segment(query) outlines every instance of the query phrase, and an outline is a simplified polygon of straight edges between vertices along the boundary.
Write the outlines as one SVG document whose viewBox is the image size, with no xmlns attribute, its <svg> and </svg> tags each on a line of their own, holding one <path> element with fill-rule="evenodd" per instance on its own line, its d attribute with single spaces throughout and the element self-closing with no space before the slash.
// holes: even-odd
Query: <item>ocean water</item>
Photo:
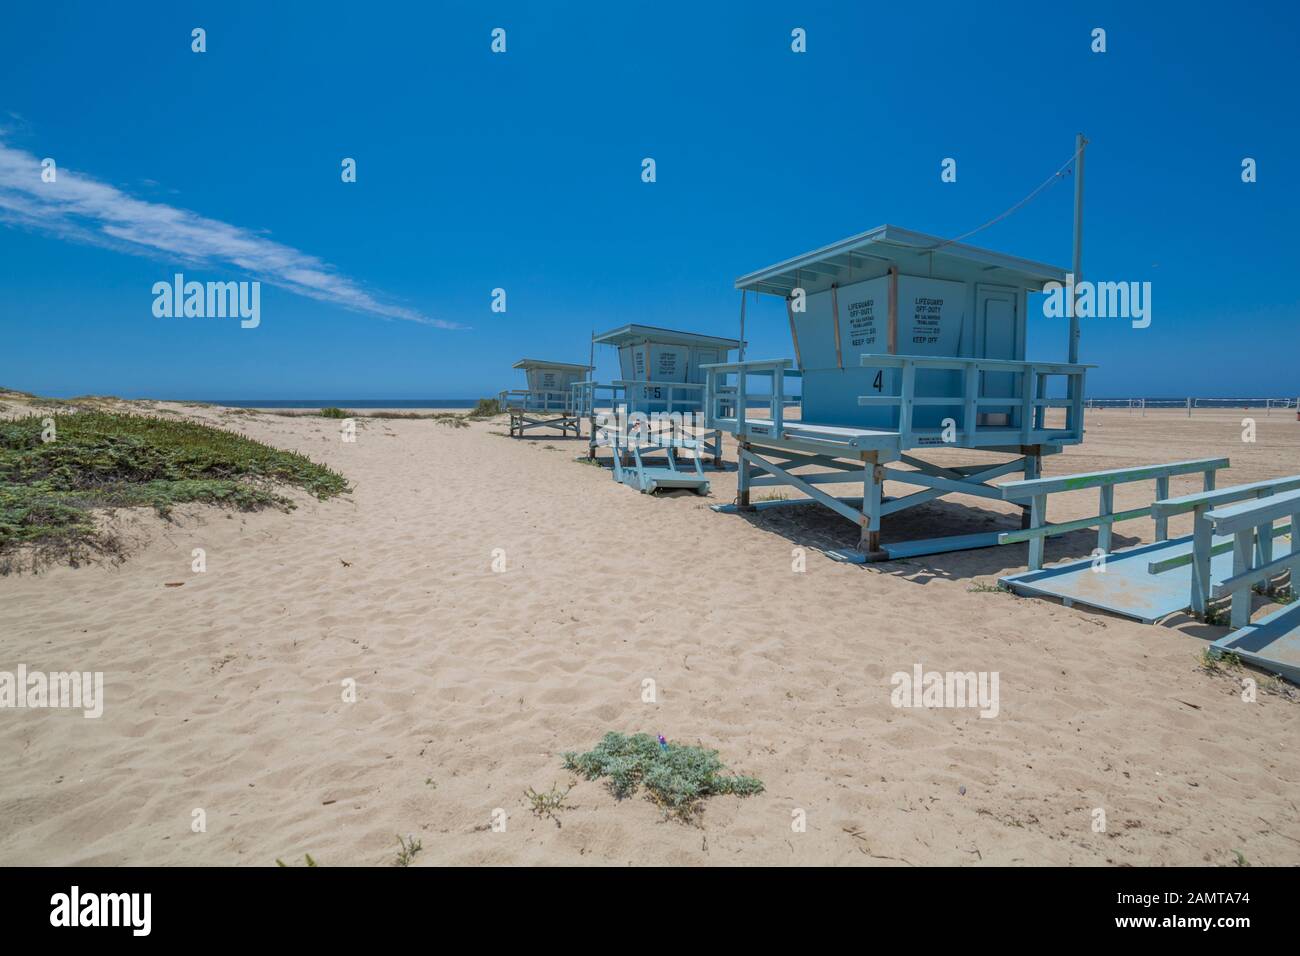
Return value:
<svg viewBox="0 0 1300 956">
<path fill-rule="evenodd" d="M 212 399 L 195 399 L 209 404 L 227 407 L 258 408 L 311 409 L 331 407 L 346 409 L 446 409 L 473 408 L 477 403 L 478 399 L 336 399 L 332 400 L 306 399 L 275 400 L 265 399 L 220 400 Z M 748 408 L 768 408 L 769 402 L 760 398 L 751 398 Z M 797 402 L 798 395 L 786 397 Z"/>
<path fill-rule="evenodd" d="M 330 400 L 312 399 L 273 400 L 267 399 L 228 400 L 198 399 L 210 404 L 229 407 L 250 408 L 321 408 L 334 407 L 346 409 L 442 409 L 473 408 L 477 403 L 477 399 L 334 399 Z"/>
</svg>

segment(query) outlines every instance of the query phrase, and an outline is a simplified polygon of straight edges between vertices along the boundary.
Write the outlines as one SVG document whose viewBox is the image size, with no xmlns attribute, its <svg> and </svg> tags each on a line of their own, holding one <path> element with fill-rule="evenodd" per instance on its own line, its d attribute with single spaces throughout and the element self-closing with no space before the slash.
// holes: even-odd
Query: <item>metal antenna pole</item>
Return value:
<svg viewBox="0 0 1300 956">
<path fill-rule="evenodd" d="M 1075 293 L 1071 294 L 1070 324 L 1068 358 L 1069 363 L 1074 364 L 1079 362 L 1079 350 L 1080 330 L 1077 306 L 1077 290 L 1082 278 L 1083 199 L 1084 179 L 1084 152 L 1087 141 L 1083 133 L 1077 133 L 1076 139 L 1074 211 L 1073 252 L 1072 268 Z"/>
<path fill-rule="evenodd" d="M 745 330 L 746 308 L 746 290 L 742 290 L 742 298 L 740 312 L 740 327 L 739 340 L 740 340 L 738 361 L 743 362 L 745 358 Z"/>
</svg>

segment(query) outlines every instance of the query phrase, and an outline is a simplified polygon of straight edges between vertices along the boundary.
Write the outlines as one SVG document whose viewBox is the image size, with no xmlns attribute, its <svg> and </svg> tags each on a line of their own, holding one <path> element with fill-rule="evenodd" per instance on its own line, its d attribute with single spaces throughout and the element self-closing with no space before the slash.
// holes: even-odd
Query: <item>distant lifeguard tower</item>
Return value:
<svg viewBox="0 0 1300 956">
<path fill-rule="evenodd" d="M 627 324 L 593 337 L 593 345 L 611 345 L 618 350 L 621 378 L 605 384 L 587 380 L 574 386 L 578 412 L 589 421 L 589 458 L 595 460 L 601 444 L 612 448 L 614 477 L 645 490 L 676 487 L 706 492 L 708 483 L 700 473 L 679 472 L 676 468 L 679 451 L 689 451 L 697 464 L 701 457 L 711 457 L 716 468 L 721 466 L 721 432 L 705 426 L 706 366 L 726 362 L 741 343 L 736 339 L 635 324 Z M 654 467 L 645 459 L 651 455 L 664 457 L 663 467 Z M 597 419 L 602 411 L 608 416 L 603 425 Z M 625 468 L 629 455 L 637 460 Z"/>
<path fill-rule="evenodd" d="M 699 435 L 703 430 L 706 381 L 706 366 L 727 361 L 740 344 L 738 339 L 693 333 L 635 324 L 628 324 L 593 337 L 593 345 L 612 345 L 618 350 L 621 378 L 608 383 L 582 382 L 577 387 L 585 397 L 580 406 L 591 425 L 590 455 L 595 458 L 597 443 L 595 415 L 599 409 L 622 410 L 629 415 L 657 416 L 662 425 L 649 425 L 656 432 L 666 428 L 687 429 L 690 436 L 703 438 L 716 464 L 720 464 L 721 452 L 718 432 L 714 429 L 706 436 Z"/>
<path fill-rule="evenodd" d="M 512 437 L 522 437 L 526 429 L 545 428 L 559 429 L 562 435 L 567 435 L 571 428 L 575 437 L 580 437 L 580 418 L 573 403 L 574 398 L 573 385 L 584 379 L 593 370 L 591 366 L 524 358 L 511 367 L 525 370 L 528 388 L 524 389 L 504 390 L 498 396 L 510 416 L 509 431 Z"/>
<path fill-rule="evenodd" d="M 1026 360 L 1027 296 L 1067 277 L 1060 268 L 886 225 L 737 279 L 736 289 L 784 298 L 795 359 L 722 363 L 706 367 L 706 426 L 733 433 L 739 445 L 738 500 L 724 510 L 820 503 L 860 526 L 858 560 L 878 560 L 998 544 L 998 533 L 956 535 L 880 546 L 882 518 L 953 493 L 1004 500 L 991 480 L 1014 472 L 1037 479 L 1043 457 L 1082 440 L 1085 365 Z M 914 452 L 943 447 L 976 449 L 1016 456 L 1002 464 L 938 465 L 919 458 Z M 753 487 L 788 485 L 808 498 L 751 504 Z M 797 420 L 786 415 L 786 382 L 801 378 L 801 410 Z M 896 499 L 883 499 L 881 489 L 887 479 L 923 489 Z M 830 484 L 858 485 L 862 494 L 840 498 L 828 493 Z M 766 417 L 751 417 L 750 406 L 756 397 L 768 401 Z M 754 390 L 756 377 L 768 387 Z M 1058 397 L 1049 397 L 1054 378 Z"/>
</svg>

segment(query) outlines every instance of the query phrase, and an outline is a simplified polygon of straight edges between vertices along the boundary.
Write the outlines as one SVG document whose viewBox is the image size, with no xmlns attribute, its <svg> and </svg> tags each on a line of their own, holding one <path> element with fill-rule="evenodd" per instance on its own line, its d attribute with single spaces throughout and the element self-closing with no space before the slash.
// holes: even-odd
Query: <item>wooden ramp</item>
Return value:
<svg viewBox="0 0 1300 956">
<path fill-rule="evenodd" d="M 664 435 L 655 435 L 629 445 L 633 458 L 632 464 L 623 464 L 625 449 L 617 444 L 613 447 L 613 477 L 621 483 L 636 488 L 643 493 L 651 494 L 659 490 L 686 489 L 701 495 L 708 495 L 711 484 L 703 473 L 699 452 L 701 443 L 691 438 L 674 438 Z M 692 452 L 692 471 L 677 468 L 676 452 L 679 447 Z M 664 464 L 660 465 L 647 460 L 647 455 L 662 452 Z"/>
<path fill-rule="evenodd" d="M 1068 606 L 1079 604 L 1109 611 L 1147 623 L 1153 623 L 1168 615 L 1188 608 L 1193 564 L 1189 561 L 1159 573 L 1151 573 L 1149 566 L 1192 555 L 1193 546 L 1192 535 L 1114 552 L 1107 556 L 1102 570 L 1094 570 L 1094 559 L 1090 557 L 1046 568 L 1001 577 L 999 582 L 1017 594 L 1056 597 Z M 1212 557 L 1211 572 L 1217 580 L 1232 574 L 1232 554 L 1224 553 Z"/>
<path fill-rule="evenodd" d="M 638 473 L 638 484 L 643 492 L 650 493 L 662 489 L 666 490 L 678 488 L 691 490 L 699 494 L 708 494 L 710 483 L 706 478 L 664 467 L 641 467 Z"/>
<path fill-rule="evenodd" d="M 1246 663 L 1271 673 L 1280 675 L 1300 685 L 1300 603 L 1293 603 L 1274 612 L 1254 623 L 1241 628 L 1214 642 L 1212 646 L 1217 653 L 1233 653 Z"/>
</svg>

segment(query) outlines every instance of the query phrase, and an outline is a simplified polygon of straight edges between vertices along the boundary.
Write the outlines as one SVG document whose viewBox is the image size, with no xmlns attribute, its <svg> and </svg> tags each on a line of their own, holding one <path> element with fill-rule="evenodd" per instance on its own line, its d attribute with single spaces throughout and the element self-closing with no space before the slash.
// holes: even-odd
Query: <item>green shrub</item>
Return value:
<svg viewBox="0 0 1300 956">
<path fill-rule="evenodd" d="M 336 407 L 325 407 L 320 410 L 320 416 L 324 418 L 335 419 L 343 419 L 353 417 L 352 413 L 346 410 Z"/>
<path fill-rule="evenodd" d="M 277 449 L 230 431 L 187 420 L 143 415 L 87 411 L 0 421 L 0 556 L 24 546 L 34 547 L 33 567 L 43 559 L 65 559 L 74 564 L 93 553 L 120 554 L 120 545 L 109 535 L 96 531 L 92 509 L 149 505 L 165 517 L 176 503 L 201 502 L 249 511 L 265 507 L 292 508 L 292 501 L 272 489 L 275 484 L 294 485 L 322 499 L 349 490 L 343 476 L 299 454 Z M 46 417 L 53 419 L 53 441 L 43 441 Z M 7 560 L 0 568 L 1 573 L 13 562 Z"/>
<path fill-rule="evenodd" d="M 475 407 L 469 414 L 469 418 L 489 418 L 494 417 L 503 413 L 503 409 L 498 398 L 480 398 Z"/>
<path fill-rule="evenodd" d="M 619 799 L 633 795 L 643 785 L 649 798 L 668 816 L 689 822 L 702 811 L 702 800 L 708 796 L 730 794 L 742 797 L 763 792 L 763 783 L 754 777 L 726 775 L 716 751 L 668 742 L 663 744 L 647 734 L 625 735 L 610 731 L 591 752 L 580 755 L 572 752 L 563 754 L 564 767 L 589 779 L 608 778 L 609 789 Z"/>
</svg>

